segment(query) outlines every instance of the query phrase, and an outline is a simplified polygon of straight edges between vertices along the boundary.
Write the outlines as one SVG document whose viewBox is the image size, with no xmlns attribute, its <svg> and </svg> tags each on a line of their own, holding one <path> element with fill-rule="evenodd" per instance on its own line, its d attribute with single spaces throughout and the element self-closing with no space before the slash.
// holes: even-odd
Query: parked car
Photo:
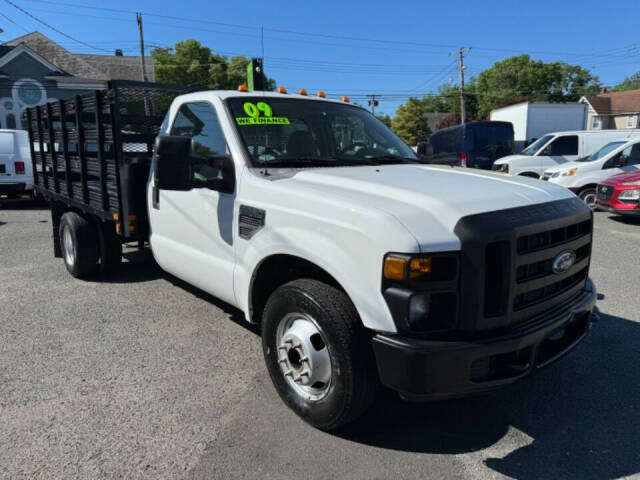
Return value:
<svg viewBox="0 0 640 480">
<path fill-rule="evenodd" d="M 505 173 L 540 178 L 546 169 L 574 161 L 591 154 L 612 141 L 619 140 L 627 140 L 631 138 L 640 136 L 640 130 L 605 130 L 603 131 L 573 131 L 549 133 L 527 147 L 519 154 L 501 158 L 494 163 L 493 169 Z"/>
<path fill-rule="evenodd" d="M 544 172 L 542 179 L 561 185 L 571 190 L 593 208 L 596 203 L 596 188 L 597 184 L 614 175 L 621 173 L 637 171 L 640 167 L 640 136 L 627 141 L 622 140 L 609 143 L 591 155 L 573 162 L 566 163 L 549 169 Z"/>
<path fill-rule="evenodd" d="M 23 195 L 33 195 L 33 174 L 28 134 L 25 130 L 0 129 L 0 196 L 5 196 L 9 198 L 16 198 Z"/>
<path fill-rule="evenodd" d="M 619 174 L 602 181 L 597 187 L 597 200 L 596 209 L 622 215 L 640 216 L 640 171 L 635 172 Z"/>
<path fill-rule="evenodd" d="M 491 169 L 492 165 L 495 160 L 513 152 L 513 127 L 510 122 L 482 121 L 480 122 L 472 122 L 439 130 L 431 135 L 429 141 L 432 151 L 432 155 L 428 155 L 428 147 L 423 147 L 426 154 L 422 159 L 427 163 L 442 164 L 472 168 Z M 422 150 L 419 144 L 418 153 L 422 154 Z"/>
<path fill-rule="evenodd" d="M 50 145 L 61 137 L 65 153 L 70 132 L 93 143 L 109 121 L 109 155 L 103 155 L 104 143 L 97 142 L 98 156 L 79 151 L 81 162 L 66 165 L 64 155 L 51 159 L 64 165 L 62 171 L 36 169 L 36 188 L 50 199 L 54 251 L 73 277 L 83 278 L 114 268 L 121 262 L 123 241 L 149 241 L 155 260 L 164 270 L 242 310 L 247 321 L 260 325 L 264 358 L 272 382 L 284 402 L 301 418 L 320 429 L 335 429 L 357 418 L 373 403 L 380 382 L 410 400 L 444 399 L 493 390 L 527 376 L 569 352 L 589 331 L 597 293 L 589 275 L 593 223 L 591 210 L 569 191 L 556 185 L 493 173 L 419 164 L 413 151 L 366 109 L 341 101 L 271 92 L 207 91 L 175 96 L 161 125 L 169 87 L 124 82 L 127 93 L 101 92 L 52 104 L 60 109 L 27 110 L 31 141 Z M 57 122 L 62 112 L 76 107 L 87 114 L 73 122 Z M 51 160 L 45 152 L 34 152 L 35 167 Z M 147 106 L 147 116 L 126 114 Z M 127 142 L 146 145 L 145 150 L 127 148 Z M 565 386 L 581 378 L 564 378 Z M 107 109 L 113 116 L 94 115 Z M 153 133 L 159 133 L 152 153 Z"/>
</svg>

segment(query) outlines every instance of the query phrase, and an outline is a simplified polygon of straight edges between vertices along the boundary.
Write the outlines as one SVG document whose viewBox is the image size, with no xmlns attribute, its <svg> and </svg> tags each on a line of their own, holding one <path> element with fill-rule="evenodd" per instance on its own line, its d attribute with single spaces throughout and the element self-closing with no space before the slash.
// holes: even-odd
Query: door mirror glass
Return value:
<svg viewBox="0 0 640 480">
<path fill-rule="evenodd" d="M 207 188 L 225 193 L 233 193 L 235 184 L 235 170 L 232 158 L 228 155 L 220 156 L 214 156 L 194 155 L 191 137 L 171 135 L 158 137 L 156 141 L 156 161 L 155 182 L 157 187 L 162 190 L 186 191 L 196 188 Z"/>
<path fill-rule="evenodd" d="M 187 191 L 192 188 L 191 183 L 190 153 L 191 149 L 191 137 L 175 136 L 159 136 L 156 140 L 156 158 L 155 181 L 156 186 L 160 189 L 167 190 Z"/>
</svg>

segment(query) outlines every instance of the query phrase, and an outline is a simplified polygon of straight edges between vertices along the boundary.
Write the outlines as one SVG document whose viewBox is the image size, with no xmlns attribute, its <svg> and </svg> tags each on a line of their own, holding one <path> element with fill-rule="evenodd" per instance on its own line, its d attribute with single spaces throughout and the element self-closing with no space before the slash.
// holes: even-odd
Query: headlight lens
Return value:
<svg viewBox="0 0 640 480">
<path fill-rule="evenodd" d="M 562 176 L 572 176 L 576 173 L 577 169 L 578 168 L 575 168 L 562 172 Z"/>
<path fill-rule="evenodd" d="M 385 257 L 383 271 L 384 277 L 389 280 L 413 282 L 436 281 L 447 281 L 455 278 L 457 271 L 457 254 L 447 253 L 438 253 L 426 255 L 414 255 L 390 254 Z"/>
<path fill-rule="evenodd" d="M 618 199 L 623 200 L 640 200 L 640 189 L 632 189 L 630 190 L 622 190 L 618 196 Z"/>
<path fill-rule="evenodd" d="M 560 176 L 561 172 L 557 172 L 553 173 L 551 177 L 554 178 L 558 178 L 556 177 Z"/>
</svg>

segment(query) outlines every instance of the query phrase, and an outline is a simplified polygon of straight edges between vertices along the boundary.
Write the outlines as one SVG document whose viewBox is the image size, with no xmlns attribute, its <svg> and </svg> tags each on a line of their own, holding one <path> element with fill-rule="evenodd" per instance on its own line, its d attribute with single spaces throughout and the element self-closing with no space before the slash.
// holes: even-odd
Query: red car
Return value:
<svg viewBox="0 0 640 480">
<path fill-rule="evenodd" d="M 635 171 L 616 175 L 605 180 L 597 186 L 597 209 L 623 215 L 636 215 L 640 216 L 640 171 Z"/>
</svg>

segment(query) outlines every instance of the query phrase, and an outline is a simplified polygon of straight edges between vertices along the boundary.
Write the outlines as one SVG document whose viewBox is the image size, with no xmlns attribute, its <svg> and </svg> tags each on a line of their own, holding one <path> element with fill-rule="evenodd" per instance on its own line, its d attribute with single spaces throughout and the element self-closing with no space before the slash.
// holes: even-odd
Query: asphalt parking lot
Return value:
<svg viewBox="0 0 640 480">
<path fill-rule="evenodd" d="M 538 375 L 490 396 L 432 404 L 407 404 L 386 392 L 362 420 L 338 433 L 324 433 L 307 426 L 282 404 L 269 380 L 263 361 L 258 335 L 237 310 L 159 270 L 149 253 L 128 249 L 121 270 L 109 276 L 80 282 L 68 275 L 62 261 L 53 257 L 49 211 L 20 201 L 0 202 L 0 474 L 5 478 L 364 478 L 612 478 L 640 476 L 640 222 L 623 221 L 603 212 L 596 215 L 592 276 L 600 293 L 601 317 L 586 340 L 570 355 Z"/>
</svg>

